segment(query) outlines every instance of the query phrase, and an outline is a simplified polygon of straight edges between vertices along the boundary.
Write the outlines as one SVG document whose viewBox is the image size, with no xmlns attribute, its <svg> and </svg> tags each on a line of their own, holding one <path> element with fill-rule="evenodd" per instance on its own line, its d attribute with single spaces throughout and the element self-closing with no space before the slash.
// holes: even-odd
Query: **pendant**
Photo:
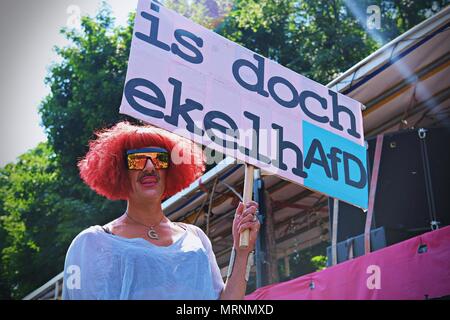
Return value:
<svg viewBox="0 0 450 320">
<path fill-rule="evenodd" d="M 159 237 L 156 231 L 152 228 L 148 231 L 147 235 L 148 233 L 149 238 L 156 240 L 159 240 Z"/>
</svg>

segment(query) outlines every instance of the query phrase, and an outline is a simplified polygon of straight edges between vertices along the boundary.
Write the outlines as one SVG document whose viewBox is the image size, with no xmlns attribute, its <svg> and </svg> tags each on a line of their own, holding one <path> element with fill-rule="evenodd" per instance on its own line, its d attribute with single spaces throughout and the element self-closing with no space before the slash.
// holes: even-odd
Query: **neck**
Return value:
<svg viewBox="0 0 450 320">
<path fill-rule="evenodd" d="M 161 201 L 157 200 L 158 201 L 139 202 L 131 201 L 129 200 L 127 204 L 127 214 L 137 221 L 143 224 L 153 225 L 158 223 L 165 217 L 162 210 Z"/>
</svg>

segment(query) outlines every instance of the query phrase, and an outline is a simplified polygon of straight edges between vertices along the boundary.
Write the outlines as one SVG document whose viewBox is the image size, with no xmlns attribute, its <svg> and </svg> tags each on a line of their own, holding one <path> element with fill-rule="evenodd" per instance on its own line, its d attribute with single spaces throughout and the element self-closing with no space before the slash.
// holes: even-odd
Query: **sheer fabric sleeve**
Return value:
<svg viewBox="0 0 450 320">
<path fill-rule="evenodd" d="M 101 299 L 102 292 L 101 283 L 103 277 L 102 272 L 102 265 L 100 258 L 102 255 L 101 248 L 98 243 L 98 235 L 89 228 L 79 234 L 72 242 L 67 252 L 65 260 L 62 299 L 65 300 L 92 300 Z"/>
<path fill-rule="evenodd" d="M 219 267 L 217 263 L 216 257 L 213 251 L 211 242 L 207 235 L 203 231 L 203 230 L 196 226 L 191 225 L 195 230 L 196 234 L 198 235 L 202 242 L 207 252 L 210 264 L 211 272 L 213 279 L 213 287 L 216 294 L 216 299 L 219 299 L 222 291 L 224 287 L 224 283 Z"/>
</svg>

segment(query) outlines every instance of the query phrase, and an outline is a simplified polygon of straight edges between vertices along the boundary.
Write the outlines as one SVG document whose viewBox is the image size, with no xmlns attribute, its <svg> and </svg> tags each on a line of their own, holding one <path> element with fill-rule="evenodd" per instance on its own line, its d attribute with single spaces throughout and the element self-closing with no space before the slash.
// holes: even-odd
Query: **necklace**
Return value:
<svg viewBox="0 0 450 320">
<path fill-rule="evenodd" d="M 159 240 L 159 236 L 155 229 L 153 228 L 157 226 L 164 220 L 165 216 L 162 217 L 160 221 L 156 224 L 148 226 L 137 221 L 130 216 L 129 217 L 128 212 L 125 212 L 126 216 L 131 220 L 136 223 L 144 226 L 148 228 L 149 228 L 147 234 L 150 239 Z"/>
</svg>

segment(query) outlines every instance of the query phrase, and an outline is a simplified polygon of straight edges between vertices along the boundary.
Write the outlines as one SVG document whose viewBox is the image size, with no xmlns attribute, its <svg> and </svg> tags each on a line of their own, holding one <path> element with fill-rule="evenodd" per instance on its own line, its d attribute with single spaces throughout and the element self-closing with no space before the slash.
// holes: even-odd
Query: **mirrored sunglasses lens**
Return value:
<svg viewBox="0 0 450 320">
<path fill-rule="evenodd" d="M 143 153 L 141 154 L 132 154 L 128 155 L 128 168 L 131 170 L 142 170 L 146 165 L 147 159 L 150 158 L 152 162 L 155 169 L 167 169 L 169 166 L 169 160 L 168 153 Z"/>
<path fill-rule="evenodd" d="M 129 155 L 128 158 L 128 168 L 131 170 L 141 170 L 145 167 L 147 159 L 147 157 L 146 156 L 138 155 Z"/>
<path fill-rule="evenodd" d="M 155 165 L 159 166 L 161 169 L 165 169 L 168 168 L 169 164 L 169 160 L 168 153 L 160 153 L 158 154 L 157 154 L 153 161 Z"/>
</svg>

